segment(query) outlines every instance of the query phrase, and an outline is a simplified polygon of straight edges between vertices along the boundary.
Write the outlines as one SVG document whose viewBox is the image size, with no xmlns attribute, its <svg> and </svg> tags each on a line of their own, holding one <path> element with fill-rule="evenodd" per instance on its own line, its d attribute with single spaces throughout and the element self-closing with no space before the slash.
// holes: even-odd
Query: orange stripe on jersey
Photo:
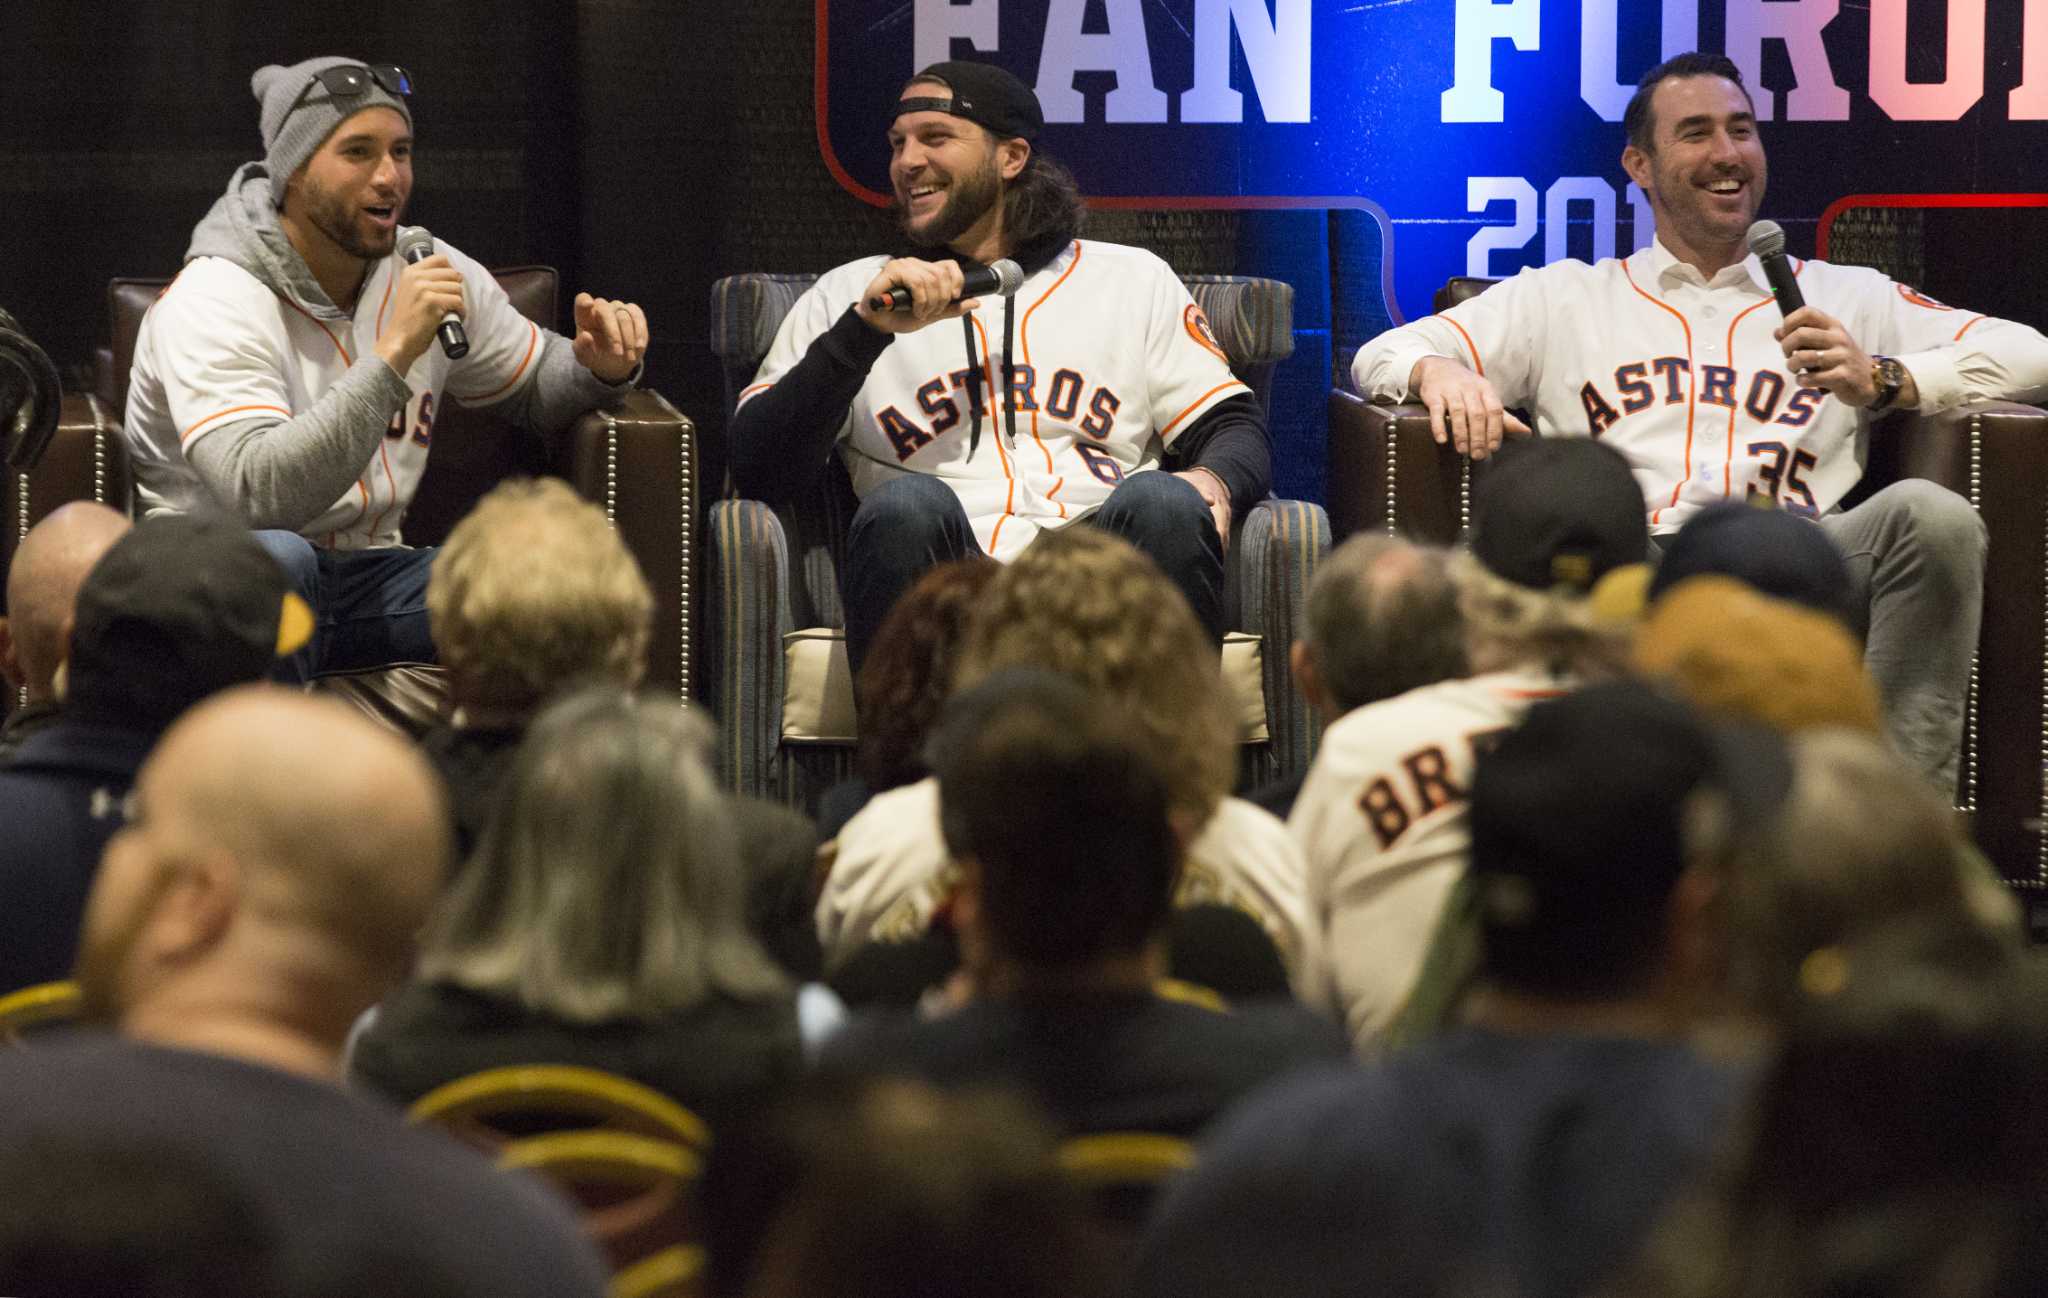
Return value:
<svg viewBox="0 0 2048 1298">
<path fill-rule="evenodd" d="M 1213 396 L 1231 387 L 1243 388 L 1247 392 L 1251 391 L 1242 382 L 1234 379 L 1218 385 L 1203 394 L 1170 421 L 1159 433 L 1162 443 L 1168 439 L 1175 428 L 1190 414 L 1200 407 Z"/>
<path fill-rule="evenodd" d="M 997 427 L 991 439 L 995 446 L 1008 484 L 1003 518 L 999 518 L 991 534 L 990 550 L 994 551 L 1004 521 L 1014 514 L 1015 477 L 1004 447 L 1004 439 L 1001 428 Z M 966 317 L 971 323 L 977 334 L 981 350 L 983 375 L 992 394 L 997 393 L 987 331 L 974 313 Z M 988 409 L 991 416 L 996 412 L 992 403 Z"/>
<path fill-rule="evenodd" d="M 749 386 L 741 391 L 735 403 L 735 408 L 749 399 L 754 395 L 772 388 L 773 383 L 763 383 Z"/>
<path fill-rule="evenodd" d="M 538 327 L 529 322 L 530 335 L 528 349 L 512 375 L 501 387 L 488 393 L 459 398 L 466 401 L 487 401 L 503 394 L 516 384 L 533 358 L 538 342 Z"/>
<path fill-rule="evenodd" d="M 1028 332 L 1032 314 L 1057 291 L 1078 265 L 1082 255 L 1081 243 L 1077 239 L 1072 245 L 1074 256 L 1068 267 L 1063 271 L 1038 299 L 1027 308 L 1020 320 L 1018 329 L 1019 343 L 1024 362 L 1028 367 L 1031 363 Z M 1030 413 L 1030 426 L 1033 438 L 1045 456 L 1047 472 L 1054 472 L 1052 457 L 1040 438 L 1036 405 L 1034 400 L 1034 408 Z M 1066 517 L 1063 505 L 1060 516 Z"/>
<path fill-rule="evenodd" d="M 1983 315 L 1978 315 L 1966 322 L 1958 331 L 1952 341 L 1958 341 L 1977 323 L 1990 317 Z"/>
<path fill-rule="evenodd" d="M 279 294 L 279 299 L 320 328 L 335 346 L 345 362 L 352 365 L 354 359 L 338 337 L 321 321 L 307 312 L 289 298 Z"/>
<path fill-rule="evenodd" d="M 292 413 L 284 408 L 272 405 L 252 404 L 229 408 L 209 415 L 196 422 L 183 433 L 180 438 L 181 444 L 206 425 L 230 415 L 248 411 L 271 411 L 289 419 Z"/>
<path fill-rule="evenodd" d="M 1673 489 L 1670 505 L 1676 506 L 1684 484 L 1690 478 L 1697 380 L 1693 359 L 1693 346 L 1689 323 L 1682 314 L 1636 284 L 1625 260 L 1619 263 L 1632 288 L 1647 301 L 1666 311 L 1678 320 L 1683 330 L 1686 342 L 1688 371 L 1687 422 L 1684 456 L 1684 473 Z M 1654 525 L 1662 511 L 1662 507 L 1650 514 L 1650 520 Z"/>
<path fill-rule="evenodd" d="M 1726 455 L 1724 459 L 1724 500 L 1732 494 L 1732 461 L 1736 420 L 1740 407 L 1739 401 L 1729 412 L 1726 445 Z M 1775 301 L 1775 297 L 1768 297 L 1741 312 L 1731 320 L 1728 331 L 1725 354 L 1732 359 L 1735 354 L 1735 330 L 1740 321 L 1752 312 Z"/>
<path fill-rule="evenodd" d="M 1472 357 L 1475 373 L 1484 378 L 1483 363 L 1476 348 L 1468 332 L 1454 320 L 1446 316 L 1439 316 L 1447 323 L 1456 329 Z"/>
</svg>

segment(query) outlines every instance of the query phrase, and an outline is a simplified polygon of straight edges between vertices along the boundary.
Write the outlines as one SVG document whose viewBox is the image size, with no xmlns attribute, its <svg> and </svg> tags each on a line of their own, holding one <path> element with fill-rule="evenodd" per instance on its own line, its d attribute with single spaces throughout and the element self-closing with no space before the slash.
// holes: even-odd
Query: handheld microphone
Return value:
<svg viewBox="0 0 2048 1298">
<path fill-rule="evenodd" d="M 1804 299 L 1785 251 L 1785 233 L 1777 223 L 1768 220 L 1755 222 L 1747 232 L 1747 244 L 1750 251 L 1758 257 L 1783 315 L 1788 316 L 1804 306 Z"/>
<path fill-rule="evenodd" d="M 965 272 L 963 289 L 956 301 L 990 294 L 1005 297 L 1013 296 L 1023 284 L 1024 275 L 1018 263 L 1006 257 L 984 267 L 974 267 Z M 869 310 L 901 312 L 911 309 L 913 299 L 909 290 L 899 287 L 869 298 Z"/>
<path fill-rule="evenodd" d="M 421 227 L 405 227 L 400 230 L 395 249 L 407 264 L 416 263 L 434 254 L 434 244 L 430 233 Z M 452 312 L 445 314 L 436 332 L 442 351 L 449 359 L 461 359 L 469 352 L 469 342 L 460 317 Z"/>
</svg>

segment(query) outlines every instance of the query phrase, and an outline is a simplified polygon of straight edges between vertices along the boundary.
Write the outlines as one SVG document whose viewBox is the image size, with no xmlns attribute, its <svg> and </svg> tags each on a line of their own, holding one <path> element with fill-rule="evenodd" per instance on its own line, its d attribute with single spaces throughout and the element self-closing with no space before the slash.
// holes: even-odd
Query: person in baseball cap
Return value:
<svg viewBox="0 0 2048 1298">
<path fill-rule="evenodd" d="M 0 896 L 0 992 L 69 976 L 75 954 L 80 917 L 105 844 L 128 817 L 128 795 L 136 773 L 164 730 L 193 704 L 233 685 L 257 680 L 312 633 L 312 614 L 289 587 L 285 574 L 239 522 L 215 514 L 148 518 L 127 531 L 92 567 L 78 590 L 65 661 L 57 668 L 58 720 L 26 741 L 14 763 L 0 775 Z"/>
<path fill-rule="evenodd" d="M 1852 578 L 1846 559 L 1828 534 L 1807 519 L 1768 504 L 1733 500 L 1710 505 L 1693 515 L 1666 544 L 1647 593 L 1653 603 L 1691 577 L 1716 574 L 1741 581 L 1766 596 L 1797 603 L 1853 627 L 1857 616 Z"/>
</svg>

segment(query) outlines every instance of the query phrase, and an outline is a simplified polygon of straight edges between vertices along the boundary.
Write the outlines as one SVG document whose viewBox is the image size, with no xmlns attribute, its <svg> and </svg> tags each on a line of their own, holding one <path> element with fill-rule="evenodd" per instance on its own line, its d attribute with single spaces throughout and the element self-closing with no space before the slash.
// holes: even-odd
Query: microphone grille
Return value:
<svg viewBox="0 0 2048 1298">
<path fill-rule="evenodd" d="M 422 257 L 433 254 L 434 249 L 433 238 L 427 230 L 422 227 L 401 227 L 398 233 L 395 248 L 401 260 L 412 261 L 416 255 Z"/>
<path fill-rule="evenodd" d="M 1749 250 L 1760 257 L 1782 254 L 1785 248 L 1786 238 L 1784 231 L 1778 223 L 1766 219 L 1755 223 L 1748 229 L 1747 242 Z"/>
<path fill-rule="evenodd" d="M 1013 296 L 1021 287 L 1025 278 L 1020 265 L 1015 260 L 1004 258 L 991 263 L 989 269 L 996 276 L 997 294 L 1004 297 Z"/>
</svg>

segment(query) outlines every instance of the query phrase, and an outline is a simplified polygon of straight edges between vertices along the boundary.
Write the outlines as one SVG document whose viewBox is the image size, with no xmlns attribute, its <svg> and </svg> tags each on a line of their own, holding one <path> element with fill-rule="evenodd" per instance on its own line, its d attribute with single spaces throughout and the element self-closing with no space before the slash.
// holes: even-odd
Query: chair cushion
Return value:
<svg viewBox="0 0 2048 1298">
<path fill-rule="evenodd" d="M 846 657 L 843 631 L 830 628 L 807 628 L 784 636 L 785 681 L 782 742 L 796 744 L 851 745 L 856 737 L 852 680 Z M 1263 646 L 1260 636 L 1232 631 L 1225 636 L 1222 663 L 1225 679 L 1237 701 L 1243 743 L 1257 743 L 1269 740 L 1263 693 Z"/>
</svg>

